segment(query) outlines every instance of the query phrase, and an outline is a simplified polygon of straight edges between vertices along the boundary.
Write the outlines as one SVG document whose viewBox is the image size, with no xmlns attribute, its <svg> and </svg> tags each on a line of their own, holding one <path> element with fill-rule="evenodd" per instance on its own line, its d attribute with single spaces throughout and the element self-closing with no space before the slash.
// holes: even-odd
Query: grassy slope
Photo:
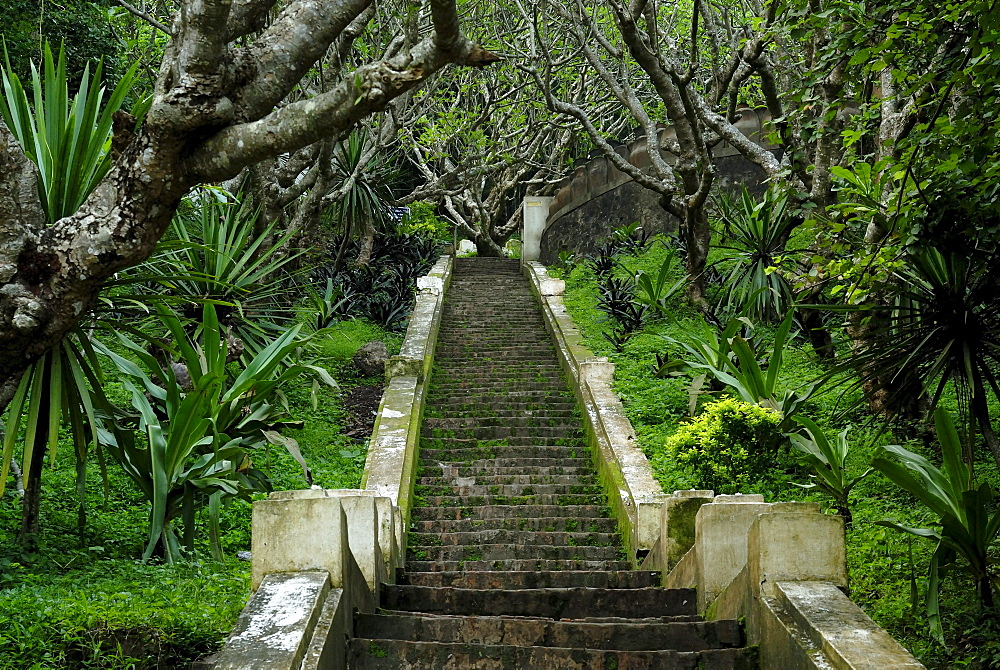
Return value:
<svg viewBox="0 0 1000 670">
<path fill-rule="evenodd" d="M 913 499 L 876 473 L 860 484 L 852 496 L 855 524 L 848 537 L 848 555 L 853 599 L 931 668 L 965 667 L 976 657 L 983 660 L 993 655 L 1000 668 L 1000 625 L 975 624 L 974 593 L 961 576 L 946 578 L 941 601 L 950 648 L 942 649 L 928 639 L 921 605 L 915 612 L 911 605 L 911 577 L 921 589 L 932 546 L 875 523 L 888 518 L 913 526 L 930 525 L 934 520 Z M 597 291 L 594 273 L 579 265 L 567 274 L 566 305 L 595 353 L 609 356 L 616 365 L 616 388 L 637 431 L 639 442 L 654 466 L 654 474 L 667 491 L 701 486 L 691 476 L 674 468 L 663 448 L 664 441 L 688 415 L 688 378 L 656 379 L 652 373 L 656 353 L 668 353 L 681 359 L 682 349 L 664 340 L 664 334 L 682 340 L 687 333 L 709 327 L 677 298 L 670 318 L 650 324 L 626 344 L 623 353 L 617 353 L 601 333 L 608 325 L 602 312 L 596 311 Z M 864 472 L 881 445 L 902 442 L 891 431 L 872 424 L 863 409 L 848 410 L 858 393 L 844 388 L 831 388 L 815 396 L 801 412 L 830 432 L 852 425 L 850 467 L 856 473 Z M 781 379 L 787 388 L 795 388 L 821 375 L 822 370 L 808 345 L 800 341 L 788 354 Z M 765 481 L 756 492 L 764 493 L 768 500 L 815 500 L 827 506 L 829 499 L 794 486 L 787 481 L 807 482 L 804 471 Z M 655 273 L 667 250 L 658 243 L 640 257 L 621 259 L 627 268 Z M 976 473 L 998 485 L 1000 478 L 991 459 L 984 459 Z M 907 447 L 935 458 L 922 444 L 907 443 Z"/>
<path fill-rule="evenodd" d="M 134 662 L 112 649 L 139 643 L 159 649 L 166 667 L 182 667 L 187 660 L 216 648 L 232 626 L 249 593 L 249 563 L 236 559 L 235 552 L 250 548 L 250 503 L 235 501 L 225 510 L 222 520 L 224 561 L 211 561 L 204 545 L 191 563 L 174 566 L 137 563 L 143 547 L 147 507 L 133 485 L 113 464 L 109 464 L 110 496 L 105 503 L 96 464 L 90 468 L 89 522 L 83 538 L 77 534 L 77 509 L 70 447 L 64 447 L 53 468 L 45 472 L 42 508 L 42 532 L 39 551 L 25 556 L 15 544 L 21 507 L 10 488 L 0 501 L 0 669 L 88 667 L 99 668 L 131 668 L 156 666 Z M 367 445 L 341 435 L 342 410 L 336 392 L 321 387 L 316 410 L 312 406 L 308 384 L 286 392 L 295 417 L 306 421 L 303 429 L 286 433 L 295 438 L 312 470 L 315 484 L 329 488 L 350 488 L 359 485 Z M 398 351 L 402 338 L 364 322 L 350 321 L 339 324 L 317 347 L 317 358 L 343 386 L 381 381 L 359 378 L 349 361 L 358 347 L 373 339 L 385 339 L 391 351 Z M 273 447 L 255 459 L 255 465 L 269 473 L 277 489 L 305 487 L 300 467 L 281 447 Z"/>
</svg>

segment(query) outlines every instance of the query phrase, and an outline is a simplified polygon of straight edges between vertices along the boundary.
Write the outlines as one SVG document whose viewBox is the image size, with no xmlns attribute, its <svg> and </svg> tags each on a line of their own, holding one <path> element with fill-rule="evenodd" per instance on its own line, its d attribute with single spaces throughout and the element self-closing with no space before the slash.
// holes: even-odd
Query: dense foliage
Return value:
<svg viewBox="0 0 1000 670">
<path fill-rule="evenodd" d="M 974 480 L 964 479 L 949 488 L 918 482 L 943 481 L 951 475 L 935 474 L 945 453 L 945 470 L 964 472 L 957 433 L 948 432 L 939 443 L 924 440 L 921 424 L 875 422 L 863 407 L 861 387 L 851 384 L 849 368 L 833 377 L 797 325 L 789 329 L 774 382 L 776 396 L 801 396 L 792 421 L 782 421 L 779 413 L 743 399 L 738 378 L 731 375 L 712 384 L 703 361 L 715 361 L 712 367 L 739 366 L 739 359 L 728 340 L 751 342 L 765 371 L 782 337 L 781 331 L 756 324 L 745 330 L 706 318 L 674 298 L 663 318 L 649 320 L 619 349 L 604 336 L 612 326 L 600 309 L 605 278 L 589 262 L 570 260 L 563 271 L 567 282 L 567 306 L 591 348 L 616 363 L 616 388 L 664 490 L 696 488 L 763 493 L 768 501 L 815 500 L 853 521 L 846 532 L 853 599 L 931 668 L 995 667 L 1000 649 L 995 608 L 974 595 L 992 587 L 983 585 L 981 564 L 995 564 L 1000 548 L 996 540 L 997 504 L 994 493 L 1000 474 L 986 452 L 977 452 Z M 672 240 L 661 239 L 639 255 L 619 254 L 608 276 L 626 280 L 640 270 L 651 273 L 675 252 Z M 924 540 L 910 540 L 895 528 L 904 526 Z M 729 297 L 720 283 L 715 300 L 722 305 Z M 725 249 L 712 254 L 709 261 L 725 263 Z M 889 479 L 872 470 L 873 460 L 879 469 L 893 469 Z M 833 329 L 836 341 L 843 345 L 843 325 Z M 943 398 L 943 406 L 954 414 L 955 401 Z M 972 523 L 981 524 L 977 531 L 962 531 Z"/>
</svg>

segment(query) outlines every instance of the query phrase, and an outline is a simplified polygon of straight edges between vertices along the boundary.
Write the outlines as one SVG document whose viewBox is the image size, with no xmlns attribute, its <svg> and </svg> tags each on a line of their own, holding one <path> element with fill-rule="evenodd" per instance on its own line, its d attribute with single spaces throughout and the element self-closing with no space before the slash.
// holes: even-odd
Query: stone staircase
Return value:
<svg viewBox="0 0 1000 670">
<path fill-rule="evenodd" d="M 756 667 L 753 651 L 743 647 L 742 631 L 736 621 L 704 621 L 696 615 L 695 590 L 657 588 L 658 573 L 630 570 L 581 431 L 582 423 L 527 280 L 520 275 L 517 261 L 457 258 L 437 344 L 435 372 L 427 400 L 421 440 L 421 468 L 410 527 L 406 569 L 396 585 L 384 585 L 377 614 L 358 614 L 347 654 L 350 668 L 471 669 L 520 668 L 619 670 L 644 668 L 727 669 Z"/>
</svg>

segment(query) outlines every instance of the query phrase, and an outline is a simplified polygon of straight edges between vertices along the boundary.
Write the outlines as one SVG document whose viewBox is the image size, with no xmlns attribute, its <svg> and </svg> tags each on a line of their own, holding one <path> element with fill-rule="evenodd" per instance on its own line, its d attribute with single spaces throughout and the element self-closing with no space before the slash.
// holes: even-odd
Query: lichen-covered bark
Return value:
<svg viewBox="0 0 1000 670">
<path fill-rule="evenodd" d="M 498 59 L 461 35 L 455 0 L 430 0 L 435 29 L 432 35 L 392 58 L 364 65 L 324 94 L 275 109 L 278 102 L 372 0 L 297 0 L 288 4 L 259 39 L 244 47 L 231 41 L 261 27 L 272 0 L 186 0 L 181 2 L 171 28 L 173 38 L 165 51 L 150 110 L 138 134 L 120 130 L 113 145 L 121 149 L 110 172 L 76 214 L 46 226 L 38 197 L 34 169 L 0 120 L 0 409 L 8 392 L 27 365 L 60 341 L 92 304 L 106 278 L 149 257 L 185 193 L 195 184 L 232 178 L 250 164 L 283 152 L 293 152 L 322 138 L 336 136 L 448 64 L 485 65 Z"/>
</svg>

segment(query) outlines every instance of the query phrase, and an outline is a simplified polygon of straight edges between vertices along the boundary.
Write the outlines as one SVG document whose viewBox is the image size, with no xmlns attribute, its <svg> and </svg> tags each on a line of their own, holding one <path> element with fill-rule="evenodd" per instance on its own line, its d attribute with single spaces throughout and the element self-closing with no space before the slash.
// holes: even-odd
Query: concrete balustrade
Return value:
<svg viewBox="0 0 1000 670">
<path fill-rule="evenodd" d="M 553 338 L 560 362 L 569 379 L 584 416 L 584 427 L 601 482 L 609 496 L 609 504 L 618 522 L 630 559 L 635 565 L 659 543 L 661 506 L 665 497 L 660 486 L 653 477 L 648 461 L 636 442 L 635 432 L 618 397 L 612 389 L 614 365 L 585 347 L 581 334 L 563 305 L 564 282 L 549 277 L 544 266 L 534 261 L 522 261 L 522 268 L 540 302 L 547 329 Z"/>
<path fill-rule="evenodd" d="M 662 507 L 663 532 L 670 542 L 661 537 L 660 548 L 644 562 L 643 568 L 664 570 L 664 587 L 698 589 L 698 611 L 709 619 L 745 619 L 748 643 L 759 646 L 761 670 L 837 669 L 854 670 L 916 669 L 924 667 L 845 595 L 848 584 L 843 518 L 822 513 L 815 503 L 766 503 L 757 495 L 709 496 L 710 491 L 675 492 Z M 681 559 L 673 562 L 679 551 L 685 552 Z"/>
<path fill-rule="evenodd" d="M 650 465 L 635 441 L 635 433 L 612 386 L 615 365 L 589 351 L 563 303 L 564 283 L 550 278 L 542 264 L 525 260 L 521 265 L 542 305 L 548 330 L 552 334 L 560 360 L 583 410 L 586 433 L 593 449 L 593 457 L 633 561 L 648 570 L 662 571 L 664 588 L 697 588 L 699 613 L 710 619 L 745 619 L 749 644 L 759 645 L 762 670 L 836 669 L 844 670 L 922 669 L 919 662 L 860 610 L 844 593 L 848 585 L 842 517 L 823 514 L 816 503 L 766 503 L 761 495 L 716 495 L 711 491 L 678 491 L 666 496 L 652 475 Z"/>
<path fill-rule="evenodd" d="M 346 667 L 344 640 L 352 635 L 354 611 L 373 612 L 381 584 L 394 582 L 397 569 L 403 566 L 424 396 L 430 374 L 444 294 L 451 278 L 452 258 L 445 255 L 418 284 L 419 292 L 400 354 L 386 362 L 387 382 L 373 433 L 361 489 L 312 489 L 276 492 L 253 505 L 252 564 L 253 593 L 227 643 L 214 660 L 216 670 L 339 670 Z"/>
</svg>

